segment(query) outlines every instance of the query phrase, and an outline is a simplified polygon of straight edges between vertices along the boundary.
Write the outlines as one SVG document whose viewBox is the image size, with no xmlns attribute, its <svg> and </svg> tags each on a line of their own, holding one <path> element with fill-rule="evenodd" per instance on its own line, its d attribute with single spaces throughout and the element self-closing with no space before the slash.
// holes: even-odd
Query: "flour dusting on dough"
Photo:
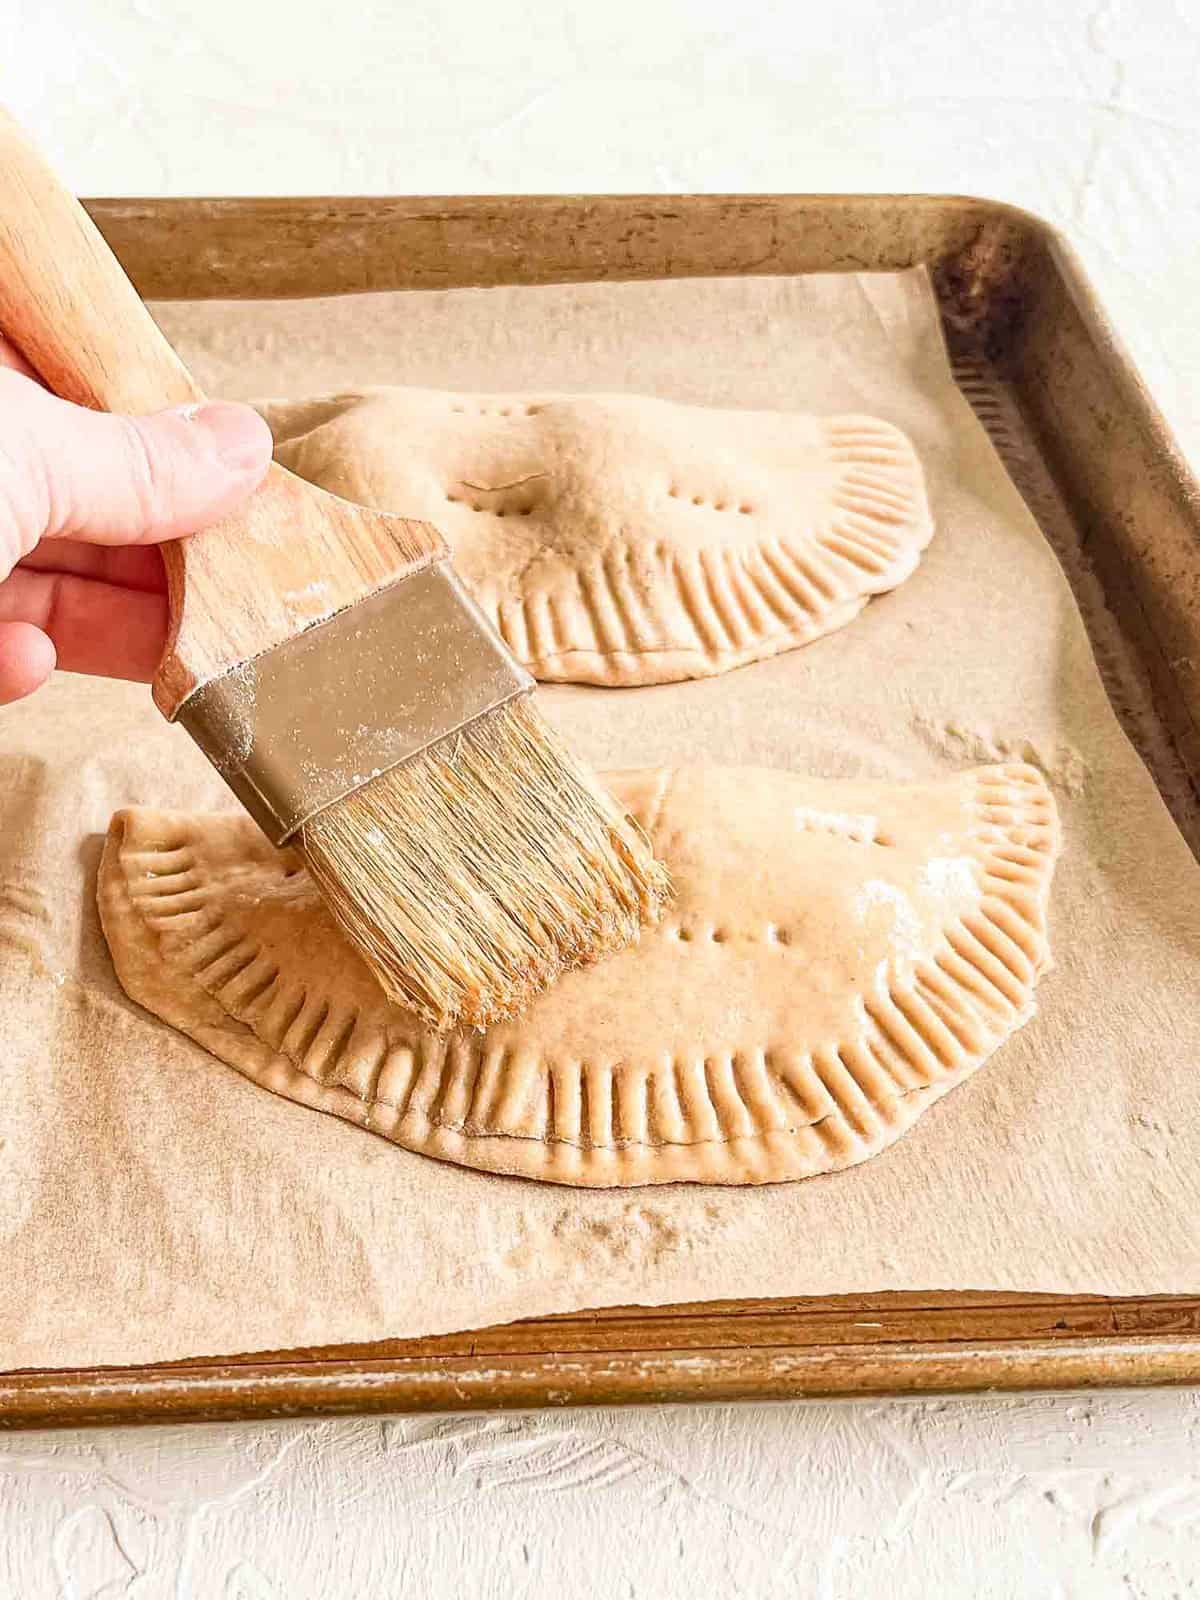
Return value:
<svg viewBox="0 0 1200 1600">
<path fill-rule="evenodd" d="M 907 894 L 895 885 L 880 879 L 871 879 L 861 886 L 855 900 L 855 913 L 865 923 L 881 908 L 891 912 L 891 928 L 888 938 L 890 954 L 912 960 L 921 953 L 923 928 L 922 921 Z"/>
<path fill-rule="evenodd" d="M 968 856 L 934 857 L 926 863 L 919 880 L 920 887 L 930 894 L 948 899 L 954 897 L 969 898 L 976 890 L 976 878 L 974 864 Z"/>
</svg>

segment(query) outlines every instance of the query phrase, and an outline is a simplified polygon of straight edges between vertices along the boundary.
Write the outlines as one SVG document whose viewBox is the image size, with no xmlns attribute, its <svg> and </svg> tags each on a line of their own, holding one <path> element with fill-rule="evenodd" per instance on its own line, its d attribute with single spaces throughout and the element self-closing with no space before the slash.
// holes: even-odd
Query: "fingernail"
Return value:
<svg viewBox="0 0 1200 1600">
<path fill-rule="evenodd" d="M 232 471 L 240 473 L 263 468 L 270 458 L 272 447 L 270 431 L 264 420 L 249 406 L 227 402 L 212 402 L 197 406 L 179 407 L 179 413 L 196 426 L 202 427 L 211 437 L 216 452 L 224 465 Z"/>
</svg>

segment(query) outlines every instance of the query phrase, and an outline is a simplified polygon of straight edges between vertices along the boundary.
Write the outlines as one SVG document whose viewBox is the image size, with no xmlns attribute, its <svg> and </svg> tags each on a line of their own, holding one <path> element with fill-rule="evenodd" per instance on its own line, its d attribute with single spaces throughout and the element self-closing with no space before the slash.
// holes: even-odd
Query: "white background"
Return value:
<svg viewBox="0 0 1200 1600">
<path fill-rule="evenodd" d="M 1039 211 L 1069 232 L 1187 452 L 1200 462 L 1200 10 L 1192 0 L 957 0 L 842 0 L 813 7 L 800 0 L 358 0 L 0 0 L 0 97 L 27 123 L 77 191 L 104 195 L 605 190 L 941 190 L 996 196 Z M 552 1595 L 570 1600 L 663 1600 L 696 1595 L 1096 1600 L 1200 1594 L 1200 1404 L 1193 1393 L 1157 1394 L 323 1423 L 37 1435 L 0 1441 L 0 1598 L 300 1600 Z"/>
</svg>

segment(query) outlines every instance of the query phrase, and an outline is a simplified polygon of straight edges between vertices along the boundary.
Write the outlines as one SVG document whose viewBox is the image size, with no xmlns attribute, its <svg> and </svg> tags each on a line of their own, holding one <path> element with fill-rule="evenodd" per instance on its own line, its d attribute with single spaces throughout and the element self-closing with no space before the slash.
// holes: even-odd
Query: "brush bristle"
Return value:
<svg viewBox="0 0 1200 1600">
<path fill-rule="evenodd" d="M 310 872 L 338 921 L 363 953 L 389 997 L 443 1031 L 458 1024 L 483 1026 L 517 1014 L 562 972 L 618 951 L 636 938 L 642 924 L 655 920 L 670 890 L 667 876 L 638 825 L 616 807 L 523 695 L 324 809 L 301 829 L 299 843 Z"/>
</svg>

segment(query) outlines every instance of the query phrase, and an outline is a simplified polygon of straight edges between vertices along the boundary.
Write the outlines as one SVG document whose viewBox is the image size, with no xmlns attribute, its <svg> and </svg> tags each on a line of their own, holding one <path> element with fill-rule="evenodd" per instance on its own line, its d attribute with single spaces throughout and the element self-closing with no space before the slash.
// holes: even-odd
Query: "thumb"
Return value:
<svg viewBox="0 0 1200 1600">
<path fill-rule="evenodd" d="M 221 402 L 179 408 L 140 418 L 97 413 L 61 400 L 20 374 L 0 371 L 0 575 L 42 538 L 68 537 L 106 545 L 150 543 L 195 532 L 233 510 L 261 482 L 271 458 L 272 442 L 267 424 L 248 406 Z"/>
</svg>

